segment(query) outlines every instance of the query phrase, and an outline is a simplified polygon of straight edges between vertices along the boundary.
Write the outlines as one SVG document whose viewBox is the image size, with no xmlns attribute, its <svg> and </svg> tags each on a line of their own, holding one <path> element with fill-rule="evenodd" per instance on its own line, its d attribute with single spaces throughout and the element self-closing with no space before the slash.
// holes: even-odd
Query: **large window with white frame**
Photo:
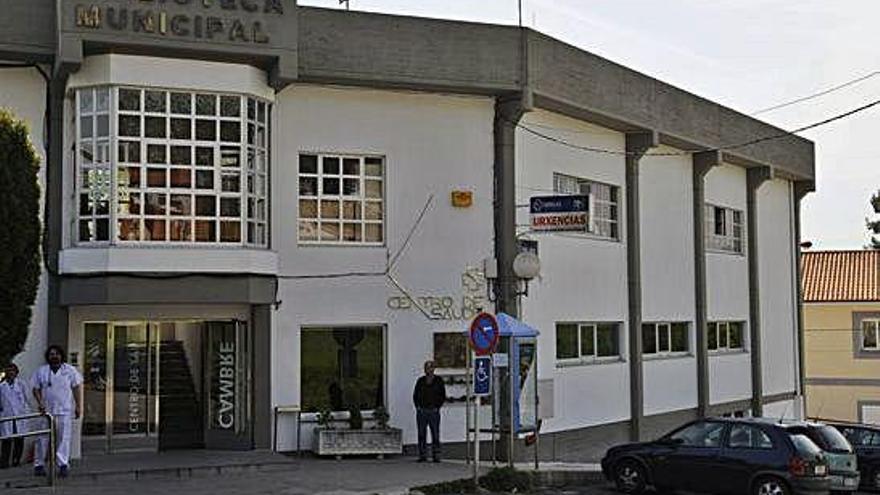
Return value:
<svg viewBox="0 0 880 495">
<path fill-rule="evenodd" d="M 707 344 L 708 350 L 717 352 L 734 351 L 742 351 L 744 348 L 744 322 L 740 321 L 714 321 L 707 324 Z"/>
<path fill-rule="evenodd" d="M 737 253 L 743 253 L 743 211 L 735 209 L 707 204 L 705 210 L 706 248 L 710 250 Z"/>
<path fill-rule="evenodd" d="M 587 227 L 589 233 L 598 237 L 613 239 L 619 239 L 619 187 L 558 173 L 553 173 L 554 192 L 558 194 L 583 195 L 588 196 L 588 218 Z"/>
<path fill-rule="evenodd" d="M 664 356 L 671 355 L 683 355 L 689 353 L 690 349 L 690 344 L 689 325 L 685 322 L 655 322 L 653 323 L 643 323 L 642 328 L 642 350 L 644 355 Z"/>
<path fill-rule="evenodd" d="M 621 358 L 620 347 L 620 324 L 612 322 L 604 323 L 556 323 L 556 355 L 558 363 L 573 363 L 615 360 Z"/>
<path fill-rule="evenodd" d="M 880 319 L 866 319 L 861 321 L 862 343 L 862 349 L 868 351 L 880 351 Z"/>
<path fill-rule="evenodd" d="M 385 232 L 384 217 L 384 159 L 378 156 L 301 153 L 299 157 L 298 239 L 301 244 L 383 245 Z"/>
<path fill-rule="evenodd" d="M 238 245 L 264 247 L 268 245 L 269 136 L 271 103 L 241 94 L 181 91 L 152 88 L 103 86 L 78 89 L 76 93 L 77 118 L 76 122 L 77 214 L 75 237 L 78 244 L 119 244 Z"/>
</svg>

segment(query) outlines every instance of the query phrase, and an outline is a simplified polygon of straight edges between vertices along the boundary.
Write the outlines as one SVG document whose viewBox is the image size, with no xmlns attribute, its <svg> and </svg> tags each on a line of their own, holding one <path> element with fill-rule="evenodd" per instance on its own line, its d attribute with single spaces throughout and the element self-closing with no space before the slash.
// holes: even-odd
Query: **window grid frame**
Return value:
<svg viewBox="0 0 880 495">
<path fill-rule="evenodd" d="M 704 220 L 705 226 L 704 231 L 705 247 L 706 251 L 710 252 L 739 255 L 745 255 L 745 230 L 744 211 L 707 202 L 704 205 Z M 716 233 L 717 224 L 714 217 L 719 209 L 723 214 L 723 234 Z"/>
<path fill-rule="evenodd" d="M 747 351 L 745 335 L 746 335 L 745 326 L 745 322 L 738 320 L 719 320 L 707 322 L 707 333 L 715 332 L 715 339 L 716 345 L 713 349 L 709 344 L 709 339 L 707 334 L 707 345 L 708 351 L 712 354 L 722 354 L 746 352 Z M 736 347 L 731 347 L 731 336 L 734 332 L 734 324 L 739 324 L 739 330 L 740 334 L 739 338 L 740 346 Z M 726 337 L 725 345 L 721 347 L 721 341 L 722 327 L 724 328 L 723 332 Z"/>
<path fill-rule="evenodd" d="M 642 355 L 649 359 L 654 359 L 682 357 L 687 357 L 692 355 L 692 347 L 691 326 L 689 322 L 685 321 L 657 321 L 655 322 L 642 322 L 642 331 L 644 336 L 645 326 L 649 325 L 653 327 L 655 348 L 654 352 L 646 352 L 644 348 L 644 338 L 641 351 Z M 683 324 L 685 327 L 685 345 L 686 349 L 682 351 L 677 351 L 673 350 L 673 330 L 675 324 Z M 665 329 L 668 350 L 660 351 L 661 335 L 661 328 Z"/>
<path fill-rule="evenodd" d="M 866 318 L 861 321 L 860 336 L 861 336 L 860 345 L 861 350 L 868 352 L 876 352 L 880 351 L 880 319 L 874 318 Z M 875 345 L 870 347 L 866 345 L 866 324 L 873 324 L 874 338 Z"/>
<path fill-rule="evenodd" d="M 297 244 L 304 246 L 370 247 L 385 247 L 387 240 L 387 156 L 373 153 L 347 153 L 308 151 L 300 151 L 297 155 Z M 322 215 L 322 208 L 325 201 L 338 203 L 338 216 L 334 218 L 327 218 L 326 223 L 339 225 L 339 233 L 338 240 L 322 240 L 322 225 L 326 222 Z M 345 241 L 344 224 L 355 224 L 360 226 L 360 241 Z M 344 205 L 346 201 L 359 203 L 359 219 L 345 219 Z M 316 182 L 315 195 L 302 195 L 300 186 L 302 178 L 313 178 Z M 303 222 L 317 224 L 316 239 L 303 239 L 300 228 Z M 381 241 L 366 241 L 366 225 L 376 225 L 380 227 Z M 339 179 L 338 194 L 324 194 L 324 178 Z M 359 195 L 344 195 L 344 184 L 346 179 L 352 180 L 358 179 Z M 380 198 L 371 198 L 367 196 L 366 186 L 367 180 L 379 182 L 380 188 Z M 314 156 L 316 160 L 316 172 L 302 172 L 302 156 Z M 379 160 L 381 168 L 381 176 L 366 175 L 367 160 Z M 338 160 L 339 171 L 335 174 L 323 174 L 324 162 L 326 158 Z M 346 159 L 357 159 L 359 164 L 359 175 L 345 174 L 344 165 Z M 315 217 L 303 217 L 301 203 L 305 201 L 315 201 Z M 367 204 L 378 204 L 381 215 L 380 219 L 367 219 Z"/>
<path fill-rule="evenodd" d="M 557 353 L 555 358 L 557 365 L 564 366 L 569 365 L 602 363 L 622 361 L 624 358 L 622 353 L 621 338 L 621 326 L 620 322 L 557 322 L 555 325 L 555 331 L 559 332 L 559 326 L 564 325 L 575 326 L 577 337 L 577 357 L 570 357 L 560 358 Z M 617 354 L 612 356 L 598 356 L 599 327 L 604 325 L 610 325 L 614 326 L 614 336 L 617 342 Z M 585 329 L 592 329 L 592 335 L 593 353 L 590 355 L 583 354 L 583 335 Z"/>
<path fill-rule="evenodd" d="M 76 201 L 75 229 L 71 236 L 74 245 L 85 247 L 123 246 L 128 247 L 205 247 L 230 249 L 241 248 L 269 249 L 269 234 L 267 225 L 263 242 L 250 243 L 247 239 L 246 205 L 250 194 L 246 188 L 247 128 L 247 104 L 250 100 L 266 106 L 263 125 L 265 132 L 265 188 L 263 223 L 268 225 L 270 156 L 269 149 L 271 102 L 250 94 L 173 88 L 123 85 L 97 85 L 79 88 L 75 92 L 76 137 L 75 141 Z M 83 192 L 80 173 L 84 169 L 81 153 L 81 99 L 83 91 L 90 91 L 94 97 L 100 89 L 109 91 L 108 111 L 110 122 L 109 148 L 110 198 L 107 240 L 80 240 L 80 227 L 81 219 L 79 201 Z M 123 169 L 138 168 L 139 183 L 136 189 L 126 184 L 125 190 L 135 190 L 134 194 L 140 198 L 139 213 L 121 212 L 119 173 Z M 239 149 L 239 192 L 225 192 L 222 187 L 223 167 L 221 160 L 221 151 L 223 147 Z M 133 116 L 138 118 L 139 131 L 137 136 L 121 136 L 119 130 L 119 116 Z M 140 160 L 120 162 L 119 149 L 122 142 L 137 142 Z M 164 214 L 146 214 L 147 194 L 162 194 L 165 198 Z M 199 119 L 213 121 L 215 141 L 199 140 L 195 132 Z M 172 121 L 176 117 L 189 119 L 189 139 L 172 138 Z M 147 92 L 163 92 L 165 100 L 165 112 L 147 111 Z M 215 216 L 197 215 L 196 198 L 200 196 L 214 197 Z M 164 118 L 164 137 L 147 137 L 146 122 L 149 117 Z M 197 221 L 211 221 L 214 225 L 213 241 L 197 241 L 196 228 Z M 189 213 L 185 215 L 173 215 L 171 211 L 172 195 L 189 196 Z M 165 240 L 148 240 L 146 224 L 154 220 L 164 221 Z M 138 110 L 120 109 L 120 94 L 122 90 L 138 92 Z M 222 122 L 235 122 L 240 126 L 238 141 L 223 141 L 220 130 Z M 197 109 L 197 100 L 200 95 L 212 95 L 215 103 L 213 115 L 200 115 Z M 172 187 L 171 172 L 186 168 L 190 175 L 190 188 Z M 173 146 L 189 148 L 189 165 L 172 165 L 171 151 Z M 137 222 L 138 240 L 121 239 L 120 223 L 126 220 Z M 238 241 L 222 241 L 222 222 L 237 222 L 239 226 Z M 234 198 L 239 200 L 239 216 L 221 216 L 222 198 Z M 171 102 L 173 93 L 189 95 L 189 113 L 174 112 Z M 239 116 L 223 116 L 222 97 L 236 97 L 239 104 Z M 171 240 L 173 221 L 188 222 L 188 240 Z M 162 169 L 165 175 L 165 187 L 148 186 L 148 173 L 150 169 Z M 213 175 L 213 188 L 198 188 L 196 176 L 199 170 L 211 170 Z M 165 147 L 165 163 L 150 163 L 148 151 L 151 144 Z M 212 148 L 213 166 L 200 166 L 196 160 L 197 148 Z"/>
</svg>

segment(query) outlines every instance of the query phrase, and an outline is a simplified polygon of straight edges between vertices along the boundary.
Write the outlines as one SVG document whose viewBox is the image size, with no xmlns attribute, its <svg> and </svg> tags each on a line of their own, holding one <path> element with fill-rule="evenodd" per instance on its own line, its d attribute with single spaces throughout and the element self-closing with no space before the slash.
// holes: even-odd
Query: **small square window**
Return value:
<svg viewBox="0 0 880 495">
<path fill-rule="evenodd" d="M 119 100 L 118 104 L 119 110 L 126 111 L 140 111 L 140 90 L 123 89 L 119 89 Z"/>
</svg>

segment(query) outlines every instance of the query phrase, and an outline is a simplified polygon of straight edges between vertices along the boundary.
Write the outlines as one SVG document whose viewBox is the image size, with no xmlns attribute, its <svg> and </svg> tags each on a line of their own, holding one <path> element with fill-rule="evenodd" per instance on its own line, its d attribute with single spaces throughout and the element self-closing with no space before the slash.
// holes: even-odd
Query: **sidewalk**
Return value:
<svg viewBox="0 0 880 495">
<path fill-rule="evenodd" d="M 70 478 L 59 480 L 55 491 L 46 486 L 46 479 L 32 477 L 30 467 L 0 471 L 0 491 L 6 492 L 8 488 L 20 488 L 9 493 L 31 494 L 56 493 L 75 495 L 167 495 L 171 493 L 186 493 L 190 495 L 215 494 L 292 495 L 309 494 L 336 495 L 403 494 L 412 486 L 455 480 L 469 476 L 471 467 L 459 462 L 417 463 L 413 458 L 403 457 L 380 459 L 371 458 L 321 459 L 310 457 L 294 457 L 266 452 L 179 451 L 156 454 L 123 454 L 91 456 L 73 463 Z"/>
<path fill-rule="evenodd" d="M 70 478 L 59 480 L 55 491 L 46 486 L 46 478 L 33 478 L 30 466 L 0 471 L 0 493 L 35 495 L 58 493 L 72 495 L 167 495 L 171 493 L 185 493 L 189 495 L 239 494 L 258 495 L 398 495 L 407 493 L 410 487 L 463 479 L 472 476 L 472 467 L 461 461 L 453 460 L 440 463 L 417 463 L 411 457 L 325 459 L 308 456 L 300 457 L 261 451 L 231 452 L 227 451 L 188 450 L 157 453 L 134 453 L 90 456 L 73 462 Z M 543 463 L 541 467 L 542 477 L 553 484 L 577 483 L 602 479 L 596 464 Z M 515 467 L 524 470 L 533 470 L 533 464 L 523 463 Z M 491 468 L 491 463 L 485 463 L 480 467 L 486 471 Z"/>
</svg>

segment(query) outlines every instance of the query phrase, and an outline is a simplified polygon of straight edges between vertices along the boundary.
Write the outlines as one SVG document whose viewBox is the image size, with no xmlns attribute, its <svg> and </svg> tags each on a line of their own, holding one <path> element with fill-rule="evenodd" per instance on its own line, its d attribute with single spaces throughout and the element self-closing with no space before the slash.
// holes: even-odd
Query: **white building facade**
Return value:
<svg viewBox="0 0 880 495">
<path fill-rule="evenodd" d="M 434 359 L 448 383 L 441 433 L 454 453 L 465 437 L 465 327 L 479 310 L 509 312 L 538 329 L 538 389 L 542 392 L 540 457 L 550 460 L 597 459 L 609 444 L 654 436 L 686 420 L 713 414 L 801 414 L 803 391 L 797 253 L 800 198 L 813 187 L 813 143 L 794 137 L 747 143 L 781 131 L 529 30 L 307 8 L 282 0 L 211 5 L 186 2 L 146 7 L 119 0 L 103 0 L 87 6 L 64 5 L 56 29 L 51 5 L 12 13 L 11 19 L 32 18 L 37 34 L 22 33 L 18 23 L 0 22 L 0 102 L 29 124 L 35 145 L 43 152 L 47 264 L 27 347 L 18 360 L 28 374 L 48 343 L 61 343 L 85 377 L 85 413 L 77 428 L 76 453 L 174 448 L 309 450 L 318 411 L 387 410 L 409 446 L 417 441 L 411 390 L 425 360 Z M 587 195 L 590 207 L 587 231 L 551 234 L 530 232 L 527 204 L 532 196 Z M 511 267 L 520 240 L 536 241 L 543 270 L 524 297 Z M 302 408 L 301 439 L 292 414 L 273 415 L 282 405 Z M 516 455 L 528 455 L 532 448 L 517 442 Z"/>
</svg>

